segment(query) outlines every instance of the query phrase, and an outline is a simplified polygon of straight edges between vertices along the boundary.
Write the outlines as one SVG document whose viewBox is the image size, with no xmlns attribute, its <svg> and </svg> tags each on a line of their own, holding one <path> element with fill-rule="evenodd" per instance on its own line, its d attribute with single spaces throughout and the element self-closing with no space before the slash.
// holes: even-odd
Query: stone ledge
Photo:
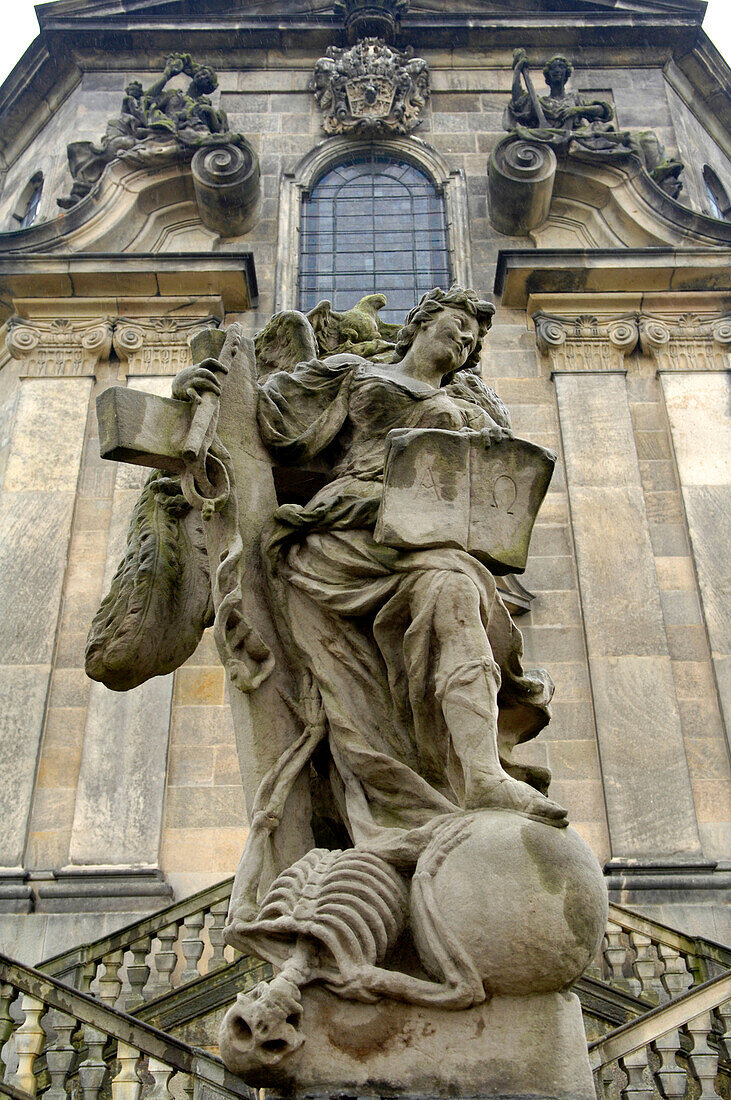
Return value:
<svg viewBox="0 0 731 1100">
<path fill-rule="evenodd" d="M 173 891 L 158 868 L 114 868 L 74 867 L 55 871 L 47 877 L 31 880 L 36 900 L 35 912 L 80 912 L 147 911 L 169 905 L 173 900 Z"/>
</svg>

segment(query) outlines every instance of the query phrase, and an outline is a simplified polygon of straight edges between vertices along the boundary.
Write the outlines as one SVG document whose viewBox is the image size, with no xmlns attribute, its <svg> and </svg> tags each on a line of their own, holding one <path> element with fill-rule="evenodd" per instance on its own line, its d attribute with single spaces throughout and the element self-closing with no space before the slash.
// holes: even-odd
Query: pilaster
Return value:
<svg viewBox="0 0 731 1100">
<path fill-rule="evenodd" d="M 534 315 L 538 347 L 549 358 L 556 391 L 579 580 L 581 603 L 612 854 L 607 870 L 610 889 L 623 890 L 634 875 L 662 886 L 662 878 L 678 881 L 713 869 L 714 864 L 703 858 L 676 694 L 626 384 L 626 358 L 639 343 L 640 313 L 538 313 Z"/>
</svg>

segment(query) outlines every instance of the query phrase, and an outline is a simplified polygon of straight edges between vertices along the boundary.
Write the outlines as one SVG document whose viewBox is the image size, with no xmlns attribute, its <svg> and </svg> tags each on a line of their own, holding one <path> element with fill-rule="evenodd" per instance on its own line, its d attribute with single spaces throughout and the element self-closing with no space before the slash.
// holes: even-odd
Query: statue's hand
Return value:
<svg viewBox="0 0 731 1100">
<path fill-rule="evenodd" d="M 485 446 L 489 446 L 495 443 L 499 443 L 514 438 L 514 433 L 510 430 L 496 425 L 484 428 L 480 432 L 481 439 Z"/>
<path fill-rule="evenodd" d="M 513 57 L 513 70 L 521 70 L 527 66 L 527 54 L 525 50 L 520 48 L 514 50 Z"/>
<path fill-rule="evenodd" d="M 185 55 L 171 55 L 168 60 L 164 71 L 165 75 L 170 78 L 183 72 L 185 68 Z"/>
<path fill-rule="evenodd" d="M 190 401 L 199 404 L 203 393 L 208 392 L 212 393 L 216 396 L 220 396 L 221 390 L 221 381 L 218 375 L 227 373 L 228 369 L 225 365 L 214 359 L 206 359 L 200 364 L 184 369 L 175 376 L 172 385 L 172 396 L 177 399 Z"/>
</svg>

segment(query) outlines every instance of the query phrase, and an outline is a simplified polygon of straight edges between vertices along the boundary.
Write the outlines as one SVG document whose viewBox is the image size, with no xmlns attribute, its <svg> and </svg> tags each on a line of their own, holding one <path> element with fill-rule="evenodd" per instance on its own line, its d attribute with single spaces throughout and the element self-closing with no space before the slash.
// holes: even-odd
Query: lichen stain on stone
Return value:
<svg viewBox="0 0 731 1100">
<path fill-rule="evenodd" d="M 374 1050 L 384 1050 L 396 1040 L 403 1046 L 410 1046 L 414 1036 L 408 1029 L 409 1014 L 406 1006 L 390 1002 L 385 1010 L 383 1005 L 373 1019 L 367 1022 L 343 1027 L 342 1019 L 333 1019 L 327 1030 L 328 1038 L 332 1045 L 346 1054 L 360 1061 L 366 1061 L 371 1057 Z"/>
<path fill-rule="evenodd" d="M 521 829 L 521 838 L 528 855 L 535 866 L 543 888 L 550 894 L 558 894 L 564 890 L 566 882 L 566 871 L 562 864 L 557 863 L 555 853 L 555 841 L 554 830 L 549 826 L 531 824 Z"/>
</svg>

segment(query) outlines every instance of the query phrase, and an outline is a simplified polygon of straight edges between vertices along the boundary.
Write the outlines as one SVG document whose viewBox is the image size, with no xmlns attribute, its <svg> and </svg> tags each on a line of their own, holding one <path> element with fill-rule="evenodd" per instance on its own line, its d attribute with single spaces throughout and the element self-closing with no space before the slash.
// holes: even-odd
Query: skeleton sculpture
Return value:
<svg viewBox="0 0 731 1100">
<path fill-rule="evenodd" d="M 556 457 L 513 436 L 506 408 L 476 373 L 494 307 L 458 286 L 426 294 L 399 328 L 378 320 L 384 297 L 373 294 L 343 314 L 322 303 L 307 315 L 291 312 L 274 317 L 252 345 L 236 324 L 193 340 L 194 364 L 175 377 L 172 402 L 120 389 L 106 392 L 99 405 L 102 453 L 156 467 L 132 517 L 127 555 L 92 626 L 87 653 L 88 674 L 121 691 L 182 664 L 210 623 L 227 672 L 249 806 L 250 834 L 235 880 L 226 935 L 229 943 L 272 962 L 275 979 L 240 997 L 222 1024 L 221 1049 L 226 1063 L 255 1085 L 287 1081 L 306 1047 L 307 990 L 317 988 L 345 1003 L 393 1000 L 430 1009 L 468 1010 L 492 995 L 562 990 L 588 965 L 602 931 L 606 906 L 597 863 L 567 824 L 566 812 L 546 796 L 550 773 L 513 757 L 513 750 L 545 727 L 553 687 L 546 672 L 522 668 L 522 640 L 498 591 L 494 574 L 523 569 L 533 522 Z M 536 914 L 505 880 L 497 892 L 485 868 L 502 859 L 521 869 L 524 882 L 548 860 L 538 887 L 565 864 L 552 893 L 550 929 L 535 933 Z M 482 941 L 482 919 L 496 900 L 520 906 L 513 923 L 537 943 L 523 965 L 509 964 Z M 470 886 L 456 915 L 450 898 Z"/>
</svg>

